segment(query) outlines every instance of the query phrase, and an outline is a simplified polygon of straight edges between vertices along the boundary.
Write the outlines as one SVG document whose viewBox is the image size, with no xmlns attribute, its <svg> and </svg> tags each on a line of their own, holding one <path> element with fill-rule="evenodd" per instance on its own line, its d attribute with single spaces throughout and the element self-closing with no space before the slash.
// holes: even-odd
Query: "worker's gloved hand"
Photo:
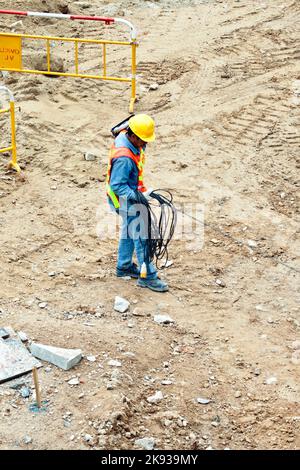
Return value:
<svg viewBox="0 0 300 470">
<path fill-rule="evenodd" d="M 144 197 L 145 197 L 149 200 L 151 196 L 152 191 L 153 193 L 153 188 L 149 188 L 147 191 L 143 192 Z"/>
</svg>

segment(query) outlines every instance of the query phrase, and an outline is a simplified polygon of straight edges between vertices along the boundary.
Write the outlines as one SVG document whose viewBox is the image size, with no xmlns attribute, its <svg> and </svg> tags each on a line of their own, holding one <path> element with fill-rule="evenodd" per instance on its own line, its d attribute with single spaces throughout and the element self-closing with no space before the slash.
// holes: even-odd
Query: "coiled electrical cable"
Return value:
<svg viewBox="0 0 300 470">
<path fill-rule="evenodd" d="M 142 204 L 145 209 L 144 214 L 146 219 L 144 223 L 146 227 L 146 235 L 143 239 L 144 245 L 144 254 L 146 262 L 154 262 L 155 260 L 156 267 L 160 269 L 166 266 L 168 259 L 168 246 L 174 234 L 177 221 L 177 212 L 173 202 L 173 196 L 169 191 L 159 189 L 151 192 L 149 200 L 139 190 L 136 194 L 137 203 Z M 164 264 L 160 267 L 157 262 L 164 260 Z"/>
</svg>

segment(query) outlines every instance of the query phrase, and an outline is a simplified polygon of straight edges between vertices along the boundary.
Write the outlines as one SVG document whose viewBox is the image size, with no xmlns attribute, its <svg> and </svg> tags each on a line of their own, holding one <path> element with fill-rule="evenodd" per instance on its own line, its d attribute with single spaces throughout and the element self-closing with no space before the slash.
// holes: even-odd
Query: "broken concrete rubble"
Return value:
<svg viewBox="0 0 300 470">
<path fill-rule="evenodd" d="M 47 361 L 65 370 L 68 370 L 74 366 L 79 363 L 82 358 L 82 351 L 79 349 L 68 349 L 56 347 L 45 345 L 38 343 L 32 343 L 30 347 L 32 354 L 39 359 Z"/>
<path fill-rule="evenodd" d="M 19 340 L 11 338 L 4 340 L 0 338 L 0 383 L 7 381 L 24 374 L 32 371 L 32 367 L 41 367 L 42 364 L 36 359 L 32 357 L 24 345 Z"/>
</svg>

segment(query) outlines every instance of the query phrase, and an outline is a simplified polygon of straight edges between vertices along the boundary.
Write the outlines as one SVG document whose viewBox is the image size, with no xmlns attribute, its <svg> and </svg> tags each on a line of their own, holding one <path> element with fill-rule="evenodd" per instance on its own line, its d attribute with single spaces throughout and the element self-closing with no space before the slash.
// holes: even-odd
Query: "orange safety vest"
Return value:
<svg viewBox="0 0 300 470">
<path fill-rule="evenodd" d="M 122 147 L 116 148 L 114 143 L 110 150 L 106 181 L 106 190 L 108 195 L 112 201 L 116 209 L 120 208 L 119 197 L 115 194 L 111 188 L 110 183 L 112 164 L 113 160 L 121 157 L 125 157 L 129 158 L 134 161 L 137 167 L 138 171 L 138 176 L 137 189 L 142 192 L 146 191 L 143 181 L 143 172 L 145 161 L 145 156 L 144 151 L 140 148 L 140 155 L 135 155 L 130 149 L 126 147 Z"/>
</svg>

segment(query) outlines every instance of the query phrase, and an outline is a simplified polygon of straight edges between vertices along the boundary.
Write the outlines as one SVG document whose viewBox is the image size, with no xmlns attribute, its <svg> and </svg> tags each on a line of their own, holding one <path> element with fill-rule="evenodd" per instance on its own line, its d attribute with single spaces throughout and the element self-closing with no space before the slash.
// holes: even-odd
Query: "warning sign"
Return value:
<svg viewBox="0 0 300 470">
<path fill-rule="evenodd" d="M 0 69 L 22 69 L 22 46 L 20 37 L 0 35 Z"/>
</svg>

